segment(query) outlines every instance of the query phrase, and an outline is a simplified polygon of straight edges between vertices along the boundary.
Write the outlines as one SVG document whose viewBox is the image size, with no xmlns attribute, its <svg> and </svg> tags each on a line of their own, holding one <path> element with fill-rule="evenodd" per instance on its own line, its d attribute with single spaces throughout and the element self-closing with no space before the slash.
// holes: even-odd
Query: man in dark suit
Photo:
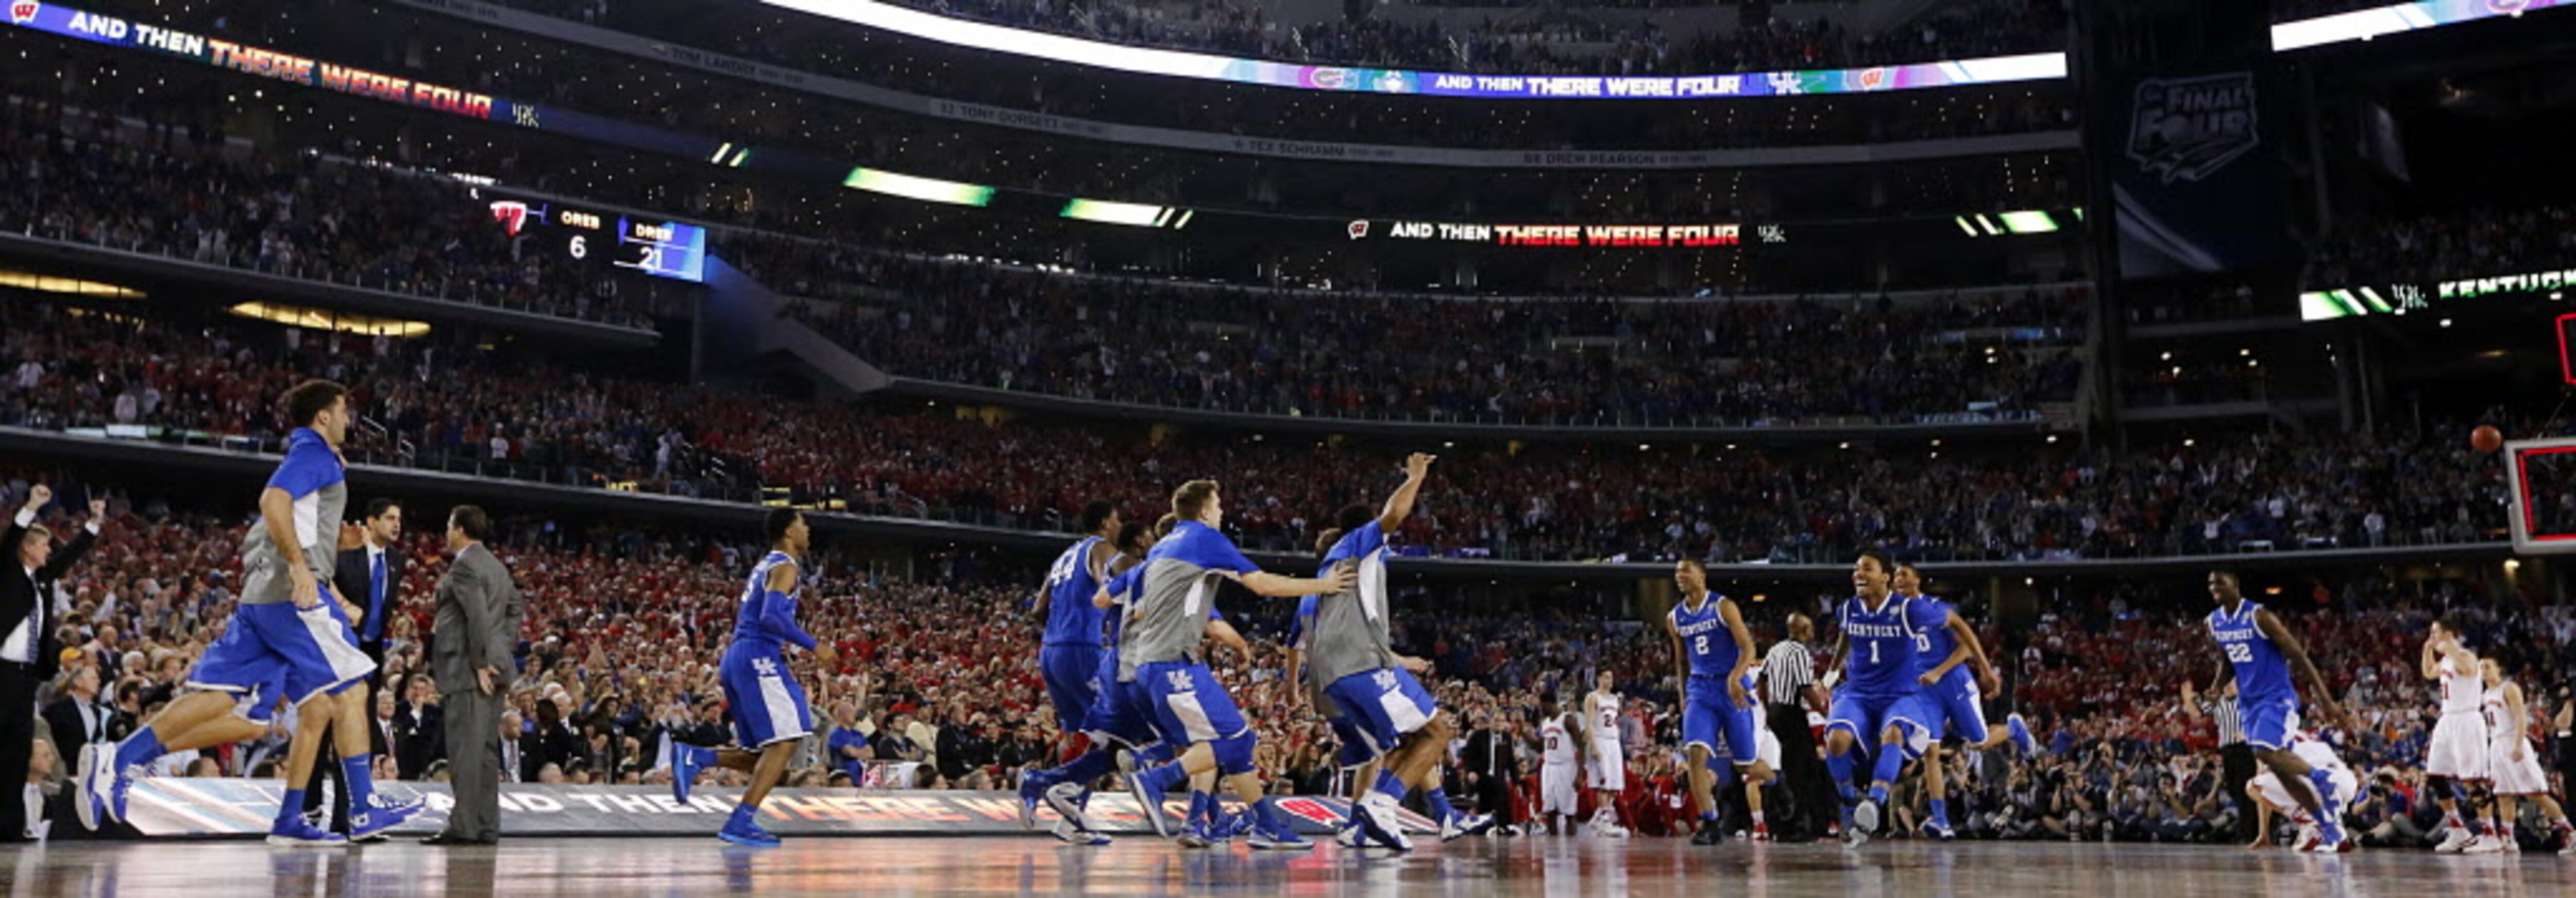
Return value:
<svg viewBox="0 0 2576 898">
<path fill-rule="evenodd" d="M 1490 815 L 1501 824 L 1505 833 L 1516 832 L 1516 803 L 1511 800 L 1511 785 L 1517 774 L 1518 764 L 1513 740 L 1510 735 L 1493 728 L 1490 713 L 1479 708 L 1471 716 L 1471 728 L 1462 753 L 1462 768 L 1474 778 L 1468 789 L 1477 797 L 1477 812 Z"/>
<path fill-rule="evenodd" d="M 95 667 L 80 666 L 70 674 L 61 688 L 62 697 L 46 707 L 43 716 L 58 750 L 69 756 L 76 756 L 82 745 L 113 742 L 114 709 L 100 700 L 100 673 Z"/>
<path fill-rule="evenodd" d="M 0 575 L 0 842 L 26 841 L 27 817 L 22 786 L 27 782 L 37 719 L 34 697 L 36 686 L 57 674 L 61 646 L 54 632 L 53 585 L 92 545 L 105 518 L 105 499 L 91 499 L 87 524 L 66 546 L 56 550 L 49 530 L 35 524 L 37 512 L 53 500 L 49 486 L 34 486 L 24 507 L 12 518 L 1 541 L 15 555 L 15 564 Z M 80 743 L 72 743 L 64 752 L 76 751 Z"/>
<path fill-rule="evenodd" d="M 391 499 L 377 498 L 369 503 L 362 525 L 343 528 L 332 576 L 335 593 L 343 599 L 361 650 L 377 666 L 368 676 L 365 692 L 352 698 L 371 712 L 374 704 L 368 696 L 382 690 L 388 614 L 396 608 L 404 561 L 396 546 L 401 534 L 401 506 Z M 322 784 L 328 780 L 333 786 L 328 831 L 348 835 L 348 791 L 340 765 L 317 764 L 305 792 L 305 812 L 309 819 L 321 815 L 324 803 Z M 381 841 L 382 834 L 365 841 Z M 324 736 L 327 745 L 335 736 Z"/>
<path fill-rule="evenodd" d="M 482 544 L 490 537 L 491 520 L 480 508 L 468 505 L 455 508 L 448 519 L 447 544 L 455 559 L 438 586 L 431 666 L 444 697 L 444 718 L 454 803 L 446 830 L 424 842 L 435 845 L 495 844 L 499 836 L 499 726 L 507 686 L 516 673 L 512 657 L 524 612 L 523 600 L 505 566 Z"/>
</svg>

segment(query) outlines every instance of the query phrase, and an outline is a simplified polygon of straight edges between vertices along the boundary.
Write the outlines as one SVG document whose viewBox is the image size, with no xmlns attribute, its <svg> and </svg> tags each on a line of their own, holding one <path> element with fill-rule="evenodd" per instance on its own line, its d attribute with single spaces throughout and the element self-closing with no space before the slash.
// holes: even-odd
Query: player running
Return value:
<svg viewBox="0 0 2576 898">
<path fill-rule="evenodd" d="M 1928 745 L 1938 711 L 1922 701 L 1919 678 L 1923 670 L 1914 634 L 1946 625 L 1931 607 L 1899 597 L 1890 589 L 1895 568 L 1884 552 L 1865 550 L 1854 563 L 1852 578 L 1856 593 L 1839 608 L 1840 630 L 1833 656 L 1844 681 L 1834 694 L 1827 722 L 1827 765 L 1845 806 L 1843 830 L 1847 845 L 1862 845 L 1881 822 L 1890 787 L 1901 772 L 1904 761 L 1920 757 Z M 1865 735 L 1876 740 L 1871 782 L 1866 796 L 1857 795 L 1852 779 L 1855 752 Z"/>
<path fill-rule="evenodd" d="M 1188 745 L 1176 761 L 1132 772 L 1126 781 L 1157 833 L 1170 838 L 1175 831 L 1161 809 L 1164 795 L 1199 773 L 1218 772 L 1257 816 L 1249 840 L 1254 849 L 1307 850 L 1314 844 L 1292 831 L 1284 814 L 1266 797 L 1253 763 L 1255 736 L 1232 699 L 1203 660 L 1216 589 L 1223 580 L 1232 580 L 1262 596 L 1287 597 L 1348 591 L 1357 583 L 1357 573 L 1343 569 L 1327 579 L 1290 578 L 1261 571 L 1217 529 L 1223 522 L 1223 505 L 1216 481 L 1197 480 L 1183 484 L 1172 497 L 1176 528 L 1150 551 L 1145 564 L 1123 576 L 1142 575 L 1143 593 L 1132 610 L 1120 652 L 1121 665 L 1153 698 L 1153 712 L 1165 740 Z"/>
<path fill-rule="evenodd" d="M 1921 827 L 1924 832 L 1946 842 L 1955 838 L 1946 802 L 1943 733 L 1952 731 L 1976 750 L 1989 750 L 2011 741 L 2026 757 L 2038 754 L 2039 745 L 2019 713 L 2010 714 L 2003 725 L 1988 725 L 1981 699 L 2001 694 L 2001 683 L 1975 632 L 1946 602 L 1922 592 L 1922 574 L 1913 564 L 1899 564 L 1892 580 L 1892 590 L 1907 602 L 1923 606 L 1926 618 L 1942 622 L 1938 626 L 1915 631 L 1922 705 L 1935 719 L 1927 722 L 1932 731 L 1920 771 L 1928 798 L 1929 812 Z"/>
<path fill-rule="evenodd" d="M 1123 524 L 1112 503 L 1096 500 L 1085 505 L 1080 522 L 1086 535 L 1062 553 L 1052 566 L 1033 610 L 1046 621 L 1039 659 L 1043 682 L 1056 714 L 1066 752 L 1082 747 L 1065 766 L 1024 775 L 1020 789 L 1023 827 L 1034 828 L 1038 804 L 1043 801 L 1073 826 L 1071 832 L 1060 826 L 1056 834 L 1084 844 L 1106 844 L 1107 838 L 1091 831 L 1080 810 L 1087 799 L 1085 784 L 1110 771 L 1113 762 L 1107 738 L 1092 735 L 1097 729 L 1088 718 L 1114 677 L 1102 678 L 1104 611 L 1093 600 L 1113 573 L 1110 566 L 1120 555 Z"/>
<path fill-rule="evenodd" d="M 351 418 L 344 386 L 310 379 L 286 394 L 291 431 L 283 460 L 259 495 L 260 521 L 242 541 L 243 588 L 228 628 L 208 648 L 184 684 L 196 691 L 173 702 L 128 738 L 110 747 L 84 746 L 80 756 L 80 798 L 74 807 L 84 826 L 95 830 L 101 818 L 124 821 L 130 787 L 154 758 L 237 740 L 250 722 L 262 720 L 281 695 L 298 706 L 298 725 L 289 742 L 281 807 L 266 841 L 279 846 L 323 846 L 382 840 L 386 831 L 421 810 L 419 801 L 397 801 L 375 793 L 369 747 L 370 725 L 364 680 L 376 665 L 358 647 L 346 604 L 330 587 L 347 495 L 344 461 L 339 452 Z M 304 790 L 318 757 L 323 730 L 335 723 L 334 736 L 351 800 L 350 833 L 345 837 L 317 829 L 303 817 Z"/>
<path fill-rule="evenodd" d="M 1314 667 L 1306 662 L 1317 618 L 1318 596 L 1301 597 L 1299 609 L 1289 628 L 1284 682 L 1291 686 L 1290 701 L 1292 709 L 1309 704 L 1321 714 L 1337 740 L 1336 765 L 1345 778 L 1354 815 L 1337 833 L 1336 842 L 1346 848 L 1363 848 L 1365 836 L 1355 817 L 1358 805 L 1374 787 L 1381 766 L 1381 756 L 1373 751 L 1350 717 L 1345 716 L 1326 690 L 1331 684 L 1316 676 Z"/>
<path fill-rule="evenodd" d="M 1441 784 L 1439 765 L 1455 732 L 1453 717 L 1443 713 L 1415 675 L 1422 662 L 1397 656 L 1391 648 L 1386 565 L 1386 533 L 1399 528 L 1411 513 L 1435 456 L 1415 452 L 1406 459 L 1405 479 L 1373 517 L 1366 506 L 1353 505 L 1338 513 L 1334 527 L 1319 535 L 1320 578 L 1353 572 L 1357 579 L 1350 589 L 1319 595 L 1307 659 L 1341 715 L 1382 765 L 1370 792 L 1352 809 L 1351 824 L 1380 845 L 1401 850 L 1412 848 L 1397 817 L 1398 804 L 1413 788 L 1420 788 L 1447 842 L 1490 828 L 1490 815 L 1468 815 L 1452 807 Z"/>
<path fill-rule="evenodd" d="M 2425 768 L 2428 782 L 2443 813 L 2444 839 L 2434 849 L 2441 853 L 2492 853 L 2502 849 L 2482 817 L 2474 834 L 2464 819 L 2462 805 L 2467 804 L 2469 785 L 2487 781 L 2490 775 L 2488 726 L 2481 705 L 2484 690 L 2477 656 L 2467 648 L 2456 621 L 2433 621 L 2422 650 L 2421 675 L 2440 684 L 2441 712 L 2427 742 Z"/>
<path fill-rule="evenodd" d="M 781 841 L 758 824 L 756 812 L 784 774 L 801 740 L 812 731 L 811 710 L 803 689 L 789 672 L 784 648 L 791 644 L 809 653 L 819 669 L 827 671 L 838 664 L 837 650 L 806 632 L 796 621 L 802 590 L 799 565 L 810 549 L 810 528 L 799 511 L 775 507 L 764 519 L 764 533 L 773 549 L 753 568 L 739 602 L 737 626 L 719 665 L 720 683 L 739 747 L 723 749 L 677 745 L 673 755 L 674 789 L 679 801 L 686 804 L 689 787 L 700 770 L 714 765 L 747 773 L 751 779 L 735 809 L 717 836 L 727 842 L 748 847 L 777 847 Z"/>
<path fill-rule="evenodd" d="M 2293 666 L 2315 690 L 2317 704 L 2330 723 L 2348 721 L 2300 643 L 2269 610 L 2243 597 L 2238 577 L 2229 571 L 2210 572 L 2207 586 L 2218 607 L 2206 619 L 2207 628 L 2224 655 L 2208 693 L 2220 695 L 2230 682 L 2237 684 L 2243 732 L 2249 747 L 2277 777 L 2300 807 L 2316 820 L 2321 839 L 2313 851 L 2338 854 L 2346 838 L 2340 823 L 2345 796 L 2338 792 L 2330 771 L 2313 767 L 2291 750 L 2291 737 L 2299 728 L 2299 695 L 2290 678 Z"/>
<path fill-rule="evenodd" d="M 1700 814 L 1693 845 L 1713 845 L 1723 841 L 1714 796 L 1716 775 L 1711 759 L 1718 745 L 1726 746 L 1729 760 L 1741 772 L 1751 819 L 1751 839 L 1757 842 L 1770 842 L 1760 787 L 1774 777 L 1761 758 L 1754 684 L 1757 665 L 1754 642 L 1735 601 L 1708 589 L 1705 567 L 1699 560 L 1686 558 L 1676 563 L 1674 578 L 1682 600 L 1667 614 L 1666 629 L 1672 641 L 1678 680 L 1684 684 L 1682 735 L 1688 759 L 1688 783 Z"/>
</svg>

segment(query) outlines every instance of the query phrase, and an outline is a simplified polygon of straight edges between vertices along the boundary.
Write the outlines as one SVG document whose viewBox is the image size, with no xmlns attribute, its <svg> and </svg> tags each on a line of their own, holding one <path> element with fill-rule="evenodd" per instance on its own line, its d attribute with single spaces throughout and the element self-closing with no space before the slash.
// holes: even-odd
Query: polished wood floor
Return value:
<svg viewBox="0 0 2576 898">
<path fill-rule="evenodd" d="M 2326 858 L 2215 847 L 2025 843 L 1875 843 L 1853 851 L 1834 844 L 1696 847 L 1679 840 L 1596 841 L 1588 838 L 1472 839 L 1400 855 L 1377 852 L 1355 857 L 1327 844 L 1308 854 L 1254 853 L 1245 848 L 1189 852 L 1143 837 L 1096 849 L 1061 846 L 1043 838 L 807 838 L 770 850 L 739 849 L 708 839 L 522 839 L 487 848 L 441 849 L 401 843 L 338 850 L 276 849 L 249 842 L 70 843 L 0 848 L 0 896 L 478 895 L 604 894 L 651 896 L 739 892 L 771 894 L 1270 895 L 1398 894 L 1476 898 L 1595 895 L 1851 896 L 1855 898 L 2048 898 L 2052 896 L 2348 896 L 2352 898 L 2485 898 L 2576 895 L 2576 859 L 2547 854 L 2465 857 L 2389 850 Z"/>
</svg>

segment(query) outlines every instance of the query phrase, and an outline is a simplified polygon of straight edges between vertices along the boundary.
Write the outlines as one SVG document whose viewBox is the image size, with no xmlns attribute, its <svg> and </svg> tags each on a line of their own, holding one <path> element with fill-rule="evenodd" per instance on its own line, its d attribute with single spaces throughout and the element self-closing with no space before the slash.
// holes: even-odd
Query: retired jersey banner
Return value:
<svg viewBox="0 0 2576 898">
<path fill-rule="evenodd" d="M 759 822 L 781 836 L 1023 835 L 1016 793 L 854 789 L 778 789 L 764 802 Z M 695 788 L 690 802 L 677 802 L 668 787 L 507 784 L 501 790 L 501 829 L 509 837 L 712 837 L 738 800 L 740 790 L 714 787 Z M 220 778 L 154 778 L 137 781 L 130 796 L 128 822 L 146 837 L 252 837 L 265 835 L 274 819 L 281 791 L 281 781 Z M 443 828 L 453 801 L 444 783 L 386 782 L 378 792 L 394 798 L 422 797 L 429 809 L 393 831 L 395 836 L 428 836 Z M 1135 800 L 1123 792 L 1102 792 L 1093 796 L 1086 809 L 1096 828 L 1115 835 L 1152 835 Z M 1349 805 L 1341 799 L 1288 796 L 1278 802 L 1300 832 L 1312 836 L 1337 832 Z M 1429 819 L 1405 810 L 1403 824 L 1417 833 L 1438 830 Z M 1166 813 L 1176 820 L 1187 811 L 1185 795 L 1167 803 Z M 1059 819 L 1041 805 L 1038 832 L 1040 836 Z"/>
<path fill-rule="evenodd" d="M 2094 108 L 2108 110 L 2109 119 L 2094 133 L 2118 145 L 2101 147 L 2109 161 L 2121 274 L 2133 280 L 2284 268 L 2296 263 L 2296 246 L 2289 227 L 2290 180 L 2281 142 L 2274 136 L 2290 117 L 2289 91 L 2274 83 L 2268 58 L 2254 56 L 2114 78 L 2097 93 Z"/>
</svg>

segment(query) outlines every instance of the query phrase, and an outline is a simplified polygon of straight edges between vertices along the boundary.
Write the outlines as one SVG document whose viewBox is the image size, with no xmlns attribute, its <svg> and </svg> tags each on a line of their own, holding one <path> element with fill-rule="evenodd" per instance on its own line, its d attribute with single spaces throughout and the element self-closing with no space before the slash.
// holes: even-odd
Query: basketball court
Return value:
<svg viewBox="0 0 2576 898">
<path fill-rule="evenodd" d="M 1308 853 L 1251 852 L 1241 847 L 1189 852 L 1152 838 L 1127 838 L 1107 848 L 1082 848 L 1023 838 L 806 838 L 772 850 L 739 849 L 708 839 L 523 839 L 488 848 L 442 849 L 397 842 L 349 850 L 275 849 L 247 842 L 68 843 L 0 851 L 0 871 L 11 895 L 173 895 L 614 894 L 650 896 L 744 891 L 768 894 L 1006 894 L 1131 895 L 1388 893 L 1466 896 L 1681 894 L 1943 898 L 1947 896 L 2283 896 L 2576 895 L 2576 860 L 2545 854 L 2470 857 L 2390 850 L 2329 857 L 2228 847 L 2125 844 L 1877 842 L 1853 851 L 1834 843 L 1696 848 L 1677 838 L 1608 842 L 1589 838 L 1471 839 L 1400 855 L 1375 850 L 1360 858 L 1329 844 Z"/>
</svg>

